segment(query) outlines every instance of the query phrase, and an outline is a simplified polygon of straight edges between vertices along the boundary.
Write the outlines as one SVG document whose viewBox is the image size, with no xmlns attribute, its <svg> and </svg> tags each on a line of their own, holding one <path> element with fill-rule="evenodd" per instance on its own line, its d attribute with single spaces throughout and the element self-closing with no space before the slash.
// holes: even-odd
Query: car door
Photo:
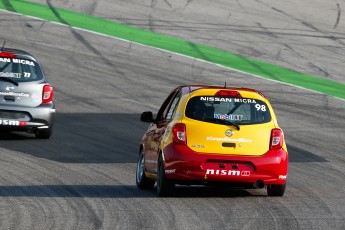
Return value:
<svg viewBox="0 0 345 230">
<path fill-rule="evenodd" d="M 175 90 L 169 95 L 160 108 L 154 123 L 150 127 L 148 133 L 146 147 L 147 145 L 147 149 L 145 159 L 145 166 L 147 171 L 151 173 L 157 173 L 157 167 L 158 159 L 160 151 L 160 147 L 161 141 L 166 129 L 172 118 L 173 113 L 178 101 L 180 97 L 179 90 Z"/>
</svg>

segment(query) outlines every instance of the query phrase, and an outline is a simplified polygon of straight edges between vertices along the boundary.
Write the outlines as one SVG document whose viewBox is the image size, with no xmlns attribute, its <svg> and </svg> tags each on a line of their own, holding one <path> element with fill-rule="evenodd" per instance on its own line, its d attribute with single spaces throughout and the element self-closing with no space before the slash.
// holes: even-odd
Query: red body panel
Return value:
<svg viewBox="0 0 345 230">
<path fill-rule="evenodd" d="M 241 156 L 213 154 L 214 153 L 206 154 L 200 154 L 190 149 L 189 146 L 170 143 L 163 151 L 165 166 L 165 174 L 168 179 L 187 182 L 189 184 L 194 184 L 193 182 L 201 181 L 206 182 L 245 183 L 254 183 L 260 181 L 264 182 L 264 184 L 285 184 L 288 170 L 288 154 L 284 149 L 270 150 L 265 154 L 261 156 Z"/>
</svg>

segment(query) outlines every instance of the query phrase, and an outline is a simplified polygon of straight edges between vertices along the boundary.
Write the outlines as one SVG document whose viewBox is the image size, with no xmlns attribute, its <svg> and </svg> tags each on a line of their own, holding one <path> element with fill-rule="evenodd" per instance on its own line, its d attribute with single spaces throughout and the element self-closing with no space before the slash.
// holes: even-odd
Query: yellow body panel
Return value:
<svg viewBox="0 0 345 230">
<path fill-rule="evenodd" d="M 193 150 L 202 153 L 233 154 L 231 155 L 264 155 L 268 150 L 272 127 L 272 124 L 242 125 L 239 131 L 232 126 L 215 124 L 201 121 L 196 121 L 187 118 L 183 121 L 186 125 L 187 135 L 187 145 Z M 227 135 L 226 133 L 231 133 Z"/>
</svg>

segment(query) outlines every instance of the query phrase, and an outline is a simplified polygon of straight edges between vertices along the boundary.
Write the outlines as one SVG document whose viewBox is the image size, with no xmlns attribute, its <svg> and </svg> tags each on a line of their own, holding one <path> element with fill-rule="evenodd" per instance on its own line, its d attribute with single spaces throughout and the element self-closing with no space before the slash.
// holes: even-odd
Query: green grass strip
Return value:
<svg viewBox="0 0 345 230">
<path fill-rule="evenodd" d="M 345 99 L 345 84 L 315 77 L 311 75 L 300 73 L 293 70 L 281 67 L 253 59 L 230 53 L 226 51 L 199 44 L 193 43 L 177 38 L 155 33 L 141 29 L 113 22 L 87 15 L 57 8 L 50 6 L 33 3 L 22 0 L 0 0 L 0 8 L 6 10 L 51 21 L 56 22 L 83 29 L 123 39 L 141 44 L 166 50 L 214 63 L 250 74 L 290 84 L 312 90 L 343 99 Z"/>
</svg>

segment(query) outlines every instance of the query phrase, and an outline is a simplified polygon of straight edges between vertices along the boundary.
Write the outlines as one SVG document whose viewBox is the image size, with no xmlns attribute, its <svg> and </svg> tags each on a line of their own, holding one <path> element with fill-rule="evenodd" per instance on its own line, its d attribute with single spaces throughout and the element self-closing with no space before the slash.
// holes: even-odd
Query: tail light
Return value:
<svg viewBox="0 0 345 230">
<path fill-rule="evenodd" d="M 186 145 L 187 141 L 186 131 L 186 127 L 185 124 L 181 123 L 178 123 L 174 125 L 172 129 L 173 135 L 173 141 L 178 144 Z"/>
<path fill-rule="evenodd" d="M 48 103 L 52 101 L 53 99 L 53 87 L 49 84 L 45 84 L 43 87 L 42 102 L 43 103 Z"/>
<path fill-rule="evenodd" d="M 270 146 L 270 150 L 279 149 L 281 149 L 283 145 L 284 138 L 283 131 L 280 129 L 279 129 L 275 128 L 277 129 L 272 129 L 271 134 Z"/>
<path fill-rule="evenodd" d="M 1 51 L 0 53 L 0 57 L 9 58 L 14 58 L 17 56 L 15 54 L 11 52 Z"/>
<path fill-rule="evenodd" d="M 220 90 L 214 95 L 217 96 L 221 96 L 236 97 L 241 97 L 240 93 L 238 91 L 230 90 Z"/>
</svg>

